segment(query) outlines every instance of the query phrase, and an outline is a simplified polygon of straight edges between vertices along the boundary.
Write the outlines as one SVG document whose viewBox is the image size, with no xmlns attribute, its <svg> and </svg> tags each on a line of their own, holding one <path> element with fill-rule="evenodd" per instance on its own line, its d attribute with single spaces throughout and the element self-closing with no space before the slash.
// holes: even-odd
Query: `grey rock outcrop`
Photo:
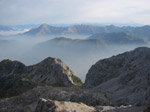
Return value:
<svg viewBox="0 0 150 112">
<path fill-rule="evenodd" d="M 60 86 L 64 86 L 68 87 L 76 85 L 80 85 L 82 83 L 80 79 L 74 75 L 72 71 L 60 60 L 55 58 L 51 58 L 49 57 L 37 64 L 30 66 L 26 66 L 20 62 L 16 61 L 6 60 L 1 61 L 0 64 L 0 97 L 8 97 L 17 95 L 35 87 L 39 85 L 45 85 Z"/>
<path fill-rule="evenodd" d="M 86 105 L 82 103 L 78 103 L 67 101 L 61 101 L 51 100 L 49 99 L 47 100 L 43 98 L 41 98 L 38 103 L 36 107 L 35 112 L 141 112 L 146 108 L 144 107 L 135 107 L 130 105 L 126 106 L 120 106 L 116 107 L 110 106 L 97 106 L 95 107 Z"/>
<path fill-rule="evenodd" d="M 95 111 L 94 107 L 91 107 L 86 105 L 82 103 L 77 103 L 66 101 L 57 101 L 42 99 L 40 99 L 36 108 L 35 112 L 95 112 Z"/>
<path fill-rule="evenodd" d="M 113 103 L 113 105 L 139 105 L 137 106 L 143 105 L 147 105 L 143 103 L 150 103 L 148 99 L 149 99 L 148 94 L 149 94 L 150 82 L 150 68 L 149 70 L 150 64 L 150 48 L 142 47 L 134 50 L 130 52 L 126 52 L 110 58 L 101 60 L 96 63 L 96 64 L 92 66 L 88 73 L 86 77 L 86 80 L 83 86 L 83 88 L 97 90 L 101 90 L 107 93 L 107 95 L 106 96 L 110 98 Z"/>
<path fill-rule="evenodd" d="M 78 87 L 61 87 L 43 86 L 39 86 L 32 89 L 20 95 L 14 97 L 2 99 L 0 99 L 0 112 L 20 112 L 34 112 L 36 108 L 37 104 L 40 99 L 41 98 L 54 100 L 62 102 L 63 101 L 80 103 L 81 102 L 87 105 L 92 106 L 102 105 L 102 106 L 106 105 L 110 105 L 110 101 L 106 98 L 104 93 L 102 92 L 97 92 L 85 90 L 83 90 Z"/>
<path fill-rule="evenodd" d="M 35 65 L 30 66 L 26 67 L 26 70 L 27 72 L 23 74 L 24 77 L 28 79 L 33 81 L 33 82 L 42 84 L 42 83 L 44 84 L 58 86 L 70 86 L 79 84 L 82 82 L 77 82 L 75 79 L 74 81 L 75 78 L 79 80 L 78 81 L 80 81 L 80 79 L 76 77 L 73 73 L 60 59 L 52 58 L 48 57 L 50 58 L 47 58 L 41 62 Z"/>
</svg>

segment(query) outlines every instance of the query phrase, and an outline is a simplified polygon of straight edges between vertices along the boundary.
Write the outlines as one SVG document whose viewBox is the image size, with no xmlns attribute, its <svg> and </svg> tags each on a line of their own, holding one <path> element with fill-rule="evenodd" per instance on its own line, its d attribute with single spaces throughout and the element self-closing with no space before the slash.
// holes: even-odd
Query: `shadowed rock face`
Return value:
<svg viewBox="0 0 150 112">
<path fill-rule="evenodd" d="M 20 95 L 14 97 L 2 99 L 0 99 L 0 112 L 34 112 L 37 106 L 38 102 L 40 99 L 41 98 L 55 100 L 61 102 L 70 102 L 70 104 L 72 104 L 71 102 L 81 103 L 79 102 L 81 102 L 85 104 L 90 106 L 103 105 L 109 105 L 109 100 L 106 98 L 104 93 L 102 92 L 97 92 L 85 90 L 83 90 L 78 87 L 61 87 L 43 86 L 38 86 Z M 40 108 L 42 109 L 41 106 Z M 44 103 L 43 105 L 45 105 Z M 41 112 L 43 112 L 42 110 Z"/>
<path fill-rule="evenodd" d="M 78 77 L 74 76 L 73 72 L 60 60 L 59 59 L 51 58 L 49 57 L 37 64 L 30 66 L 26 66 L 20 62 L 16 61 L 6 60 L 1 61 L 0 64 L 0 86 L 1 84 L 0 91 L 0 97 L 4 97 L 18 95 L 18 94 L 26 91 L 38 85 L 43 85 L 62 86 L 67 86 L 79 85 L 82 83 L 80 79 Z"/>
<path fill-rule="evenodd" d="M 83 86 L 83 88 L 98 90 L 102 90 L 106 92 L 107 92 L 107 96 L 111 98 L 114 103 L 119 105 L 124 104 L 128 105 L 129 104 L 133 104 L 140 105 L 144 104 L 144 102 L 147 102 L 146 94 L 148 93 L 150 86 L 150 68 L 149 70 L 150 64 L 150 48 L 141 47 L 134 50 L 135 51 L 128 52 L 114 56 L 110 58 L 98 61 L 95 65 L 92 66 L 88 73 L 86 77 L 86 80 Z M 144 101 L 142 100 L 146 98 L 146 100 Z"/>
</svg>

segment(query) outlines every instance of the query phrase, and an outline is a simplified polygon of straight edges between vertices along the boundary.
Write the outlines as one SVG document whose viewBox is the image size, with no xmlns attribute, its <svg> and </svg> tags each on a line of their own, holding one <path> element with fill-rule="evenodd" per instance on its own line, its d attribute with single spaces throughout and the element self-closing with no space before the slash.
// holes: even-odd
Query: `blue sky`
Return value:
<svg viewBox="0 0 150 112">
<path fill-rule="evenodd" d="M 44 23 L 51 24 L 60 24 L 65 23 L 63 24 L 82 23 L 133 23 L 146 24 L 150 24 L 150 0 L 0 0 L 0 24 L 6 25 L 25 24 L 40 24 Z"/>
</svg>

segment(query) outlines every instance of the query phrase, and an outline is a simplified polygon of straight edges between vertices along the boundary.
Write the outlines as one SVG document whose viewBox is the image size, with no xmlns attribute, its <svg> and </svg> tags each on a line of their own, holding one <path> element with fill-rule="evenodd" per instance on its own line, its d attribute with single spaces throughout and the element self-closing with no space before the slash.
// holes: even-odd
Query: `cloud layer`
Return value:
<svg viewBox="0 0 150 112">
<path fill-rule="evenodd" d="M 150 10 L 149 3 L 150 5 L 150 0 L 0 0 L 0 24 L 28 24 L 32 23 L 37 24 L 46 23 L 50 24 L 71 23 L 83 23 L 87 22 L 94 23 L 131 23 L 131 22 L 143 24 L 150 24 Z"/>
</svg>

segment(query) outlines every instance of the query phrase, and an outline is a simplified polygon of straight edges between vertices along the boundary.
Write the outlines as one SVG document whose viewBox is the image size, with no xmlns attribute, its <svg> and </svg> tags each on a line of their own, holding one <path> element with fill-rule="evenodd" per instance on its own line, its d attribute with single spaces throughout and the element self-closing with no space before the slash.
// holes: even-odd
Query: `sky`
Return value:
<svg viewBox="0 0 150 112">
<path fill-rule="evenodd" d="M 150 0 L 0 0 L 0 25 L 6 25 L 27 24 L 40 24 L 44 23 L 51 24 L 65 24 L 86 23 L 131 23 L 146 24 L 150 25 Z"/>
</svg>

